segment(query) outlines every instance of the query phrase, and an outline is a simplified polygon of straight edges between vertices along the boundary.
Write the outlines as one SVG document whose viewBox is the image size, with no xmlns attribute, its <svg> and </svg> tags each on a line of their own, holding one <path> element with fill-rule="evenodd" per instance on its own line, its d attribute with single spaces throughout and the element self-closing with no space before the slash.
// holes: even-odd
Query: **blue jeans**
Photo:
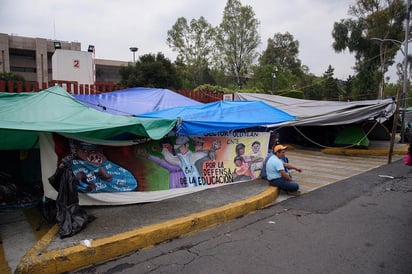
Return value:
<svg viewBox="0 0 412 274">
<path fill-rule="evenodd" d="M 269 180 L 269 185 L 278 187 L 280 189 L 289 192 L 294 192 L 298 191 L 299 187 L 299 185 L 293 181 L 289 181 L 282 177 L 280 178 Z"/>
</svg>

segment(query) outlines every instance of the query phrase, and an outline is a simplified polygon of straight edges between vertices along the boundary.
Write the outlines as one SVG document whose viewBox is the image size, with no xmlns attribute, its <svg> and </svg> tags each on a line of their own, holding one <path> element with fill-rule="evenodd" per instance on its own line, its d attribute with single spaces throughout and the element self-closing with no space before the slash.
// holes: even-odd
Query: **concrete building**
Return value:
<svg viewBox="0 0 412 274">
<path fill-rule="evenodd" d="M 81 42 L 71 42 L 41 38 L 34 38 L 11 35 L 0 33 L 0 73 L 9 72 L 22 76 L 27 81 L 42 83 L 48 82 L 52 80 L 62 80 L 60 79 L 52 79 L 52 58 L 54 51 L 58 48 L 68 50 L 81 51 Z M 121 78 L 119 74 L 119 70 L 121 66 L 127 66 L 129 62 L 111 60 L 95 59 L 96 75 L 96 82 L 106 82 L 115 83 L 119 82 Z"/>
</svg>

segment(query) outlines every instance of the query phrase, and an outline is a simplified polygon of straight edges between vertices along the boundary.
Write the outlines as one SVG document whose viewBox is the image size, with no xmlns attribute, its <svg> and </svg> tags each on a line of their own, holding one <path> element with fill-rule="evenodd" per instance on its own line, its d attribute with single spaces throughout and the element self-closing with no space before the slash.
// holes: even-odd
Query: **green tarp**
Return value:
<svg viewBox="0 0 412 274">
<path fill-rule="evenodd" d="M 175 125 L 176 119 L 166 119 L 138 118 L 130 116 L 116 116 L 96 110 L 85 105 L 77 100 L 59 86 L 56 86 L 36 93 L 0 93 L 0 149 L 26 149 L 31 147 L 35 144 L 37 136 L 37 132 L 52 132 L 72 135 L 81 138 L 89 138 L 105 140 L 110 139 L 115 140 L 126 139 L 149 138 L 157 140 L 168 134 Z"/>
<path fill-rule="evenodd" d="M 365 133 L 361 127 L 357 125 L 348 125 L 338 134 L 334 142 L 337 145 L 341 146 L 354 147 L 367 148 L 369 145 L 369 140 Z"/>
</svg>

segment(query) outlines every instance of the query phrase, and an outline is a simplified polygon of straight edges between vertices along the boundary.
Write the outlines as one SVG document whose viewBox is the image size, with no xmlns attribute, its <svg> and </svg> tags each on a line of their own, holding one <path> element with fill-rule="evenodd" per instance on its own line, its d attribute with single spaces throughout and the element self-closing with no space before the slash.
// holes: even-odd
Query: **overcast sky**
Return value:
<svg viewBox="0 0 412 274">
<path fill-rule="evenodd" d="M 0 0 L 0 33 L 31 37 L 36 37 L 73 42 L 80 42 L 83 50 L 87 50 L 88 44 L 95 45 L 96 58 L 113 60 L 132 61 L 133 56 L 129 49 L 133 45 L 139 48 L 136 57 L 143 54 L 161 52 L 173 62 L 177 56 L 166 44 L 167 32 L 179 17 L 184 17 L 189 21 L 203 16 L 211 25 L 216 26 L 221 22 L 226 0 L 93 0 Z M 335 77 L 346 80 L 349 75 L 353 74 L 354 56 L 348 53 L 335 53 L 332 47 L 333 39 L 331 35 L 334 23 L 349 17 L 347 13 L 349 6 L 356 0 L 241 0 L 242 5 L 250 5 L 253 9 L 260 24 L 259 30 L 262 42 L 258 50 L 261 52 L 266 49 L 268 38 L 272 38 L 275 33 L 291 33 L 300 44 L 298 58 L 309 67 L 311 73 L 321 76 L 330 64 L 335 70 Z M 387 76 L 394 78 L 390 72 Z"/>
</svg>

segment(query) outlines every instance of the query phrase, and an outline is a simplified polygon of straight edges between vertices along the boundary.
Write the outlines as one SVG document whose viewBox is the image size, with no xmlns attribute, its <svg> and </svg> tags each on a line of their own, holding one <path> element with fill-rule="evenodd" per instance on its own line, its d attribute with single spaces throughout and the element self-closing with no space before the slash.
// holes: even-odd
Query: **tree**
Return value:
<svg viewBox="0 0 412 274">
<path fill-rule="evenodd" d="M 1 73 L 0 74 L 0 80 L 5 80 L 5 81 L 9 80 L 16 81 L 25 81 L 24 77 L 20 75 L 10 72 L 3 72 Z"/>
<path fill-rule="evenodd" d="M 216 37 L 216 44 L 220 58 L 221 58 L 226 70 L 235 78 L 236 84 L 238 87 L 242 87 L 253 63 L 257 57 L 256 49 L 260 43 L 260 38 L 258 31 L 259 21 L 255 18 L 255 14 L 251 6 L 242 6 L 239 0 L 228 0 L 224 9 L 222 21 L 218 28 L 218 31 Z"/>
<path fill-rule="evenodd" d="M 215 35 L 215 29 L 208 23 L 204 17 L 200 17 L 198 20 L 192 19 L 189 25 L 184 17 L 180 17 L 167 33 L 167 43 L 172 49 L 178 53 L 178 58 L 182 64 L 183 62 L 191 72 L 193 84 L 195 86 L 199 85 L 205 80 L 203 77 L 205 73 L 207 73 L 210 58 L 214 48 L 213 39 Z"/>
<path fill-rule="evenodd" d="M 342 52 L 347 49 L 351 52 L 355 54 L 356 61 L 355 70 L 357 73 L 353 82 L 353 91 L 365 98 L 373 98 L 379 85 L 383 78 L 383 74 L 394 61 L 396 54 L 399 49 L 399 45 L 389 42 L 377 42 L 370 38 L 389 39 L 402 40 L 403 34 L 403 23 L 405 11 L 405 5 L 402 0 L 357 0 L 355 4 L 350 6 L 349 13 L 353 18 L 342 20 L 339 23 L 335 22 L 332 34 L 334 39 L 333 46 L 336 52 Z"/>
<path fill-rule="evenodd" d="M 130 87 L 149 87 L 164 88 L 179 89 L 181 85 L 180 80 L 177 75 L 175 66 L 160 52 L 157 55 L 153 54 L 147 54 L 140 56 L 138 61 L 134 65 L 130 64 L 126 67 L 122 67 L 119 72 L 122 78 L 120 84 Z"/>
<path fill-rule="evenodd" d="M 346 101 L 348 100 L 352 100 L 351 96 L 352 92 L 353 80 L 353 76 L 349 75 L 345 82 L 344 83 L 343 95 L 343 99 Z"/>
<path fill-rule="evenodd" d="M 259 62 L 262 67 L 267 67 L 263 70 L 256 70 L 254 75 L 260 78 L 267 83 L 266 89 L 272 89 L 285 91 L 297 86 L 298 79 L 302 77 L 303 74 L 301 62 L 297 57 L 299 52 L 299 43 L 288 31 L 284 34 L 278 33 L 274 34 L 273 39 L 269 38 L 266 50 L 262 54 L 259 59 Z M 264 71 L 265 75 L 259 75 Z"/>
<path fill-rule="evenodd" d="M 293 74 L 298 75 L 302 74 L 301 67 L 301 61 L 297 58 L 299 51 L 299 41 L 295 40 L 293 36 L 288 31 L 284 34 L 278 33 L 274 34 L 273 39 L 269 38 L 266 50 L 262 54 L 259 60 L 261 65 L 271 65 L 278 64 L 282 70 L 290 70 Z"/>
<path fill-rule="evenodd" d="M 303 89 L 305 99 L 316 100 L 321 100 L 323 99 L 323 95 L 322 90 L 323 89 L 322 85 L 322 81 L 317 77 L 313 75 L 309 74 L 305 74 L 302 79 Z"/>
<path fill-rule="evenodd" d="M 323 85 L 323 95 L 324 99 L 331 100 L 338 100 L 339 96 L 339 92 L 338 87 L 337 80 L 333 78 L 334 72 L 334 68 L 330 65 L 329 64 L 328 68 L 323 75 L 324 80 Z"/>
</svg>

